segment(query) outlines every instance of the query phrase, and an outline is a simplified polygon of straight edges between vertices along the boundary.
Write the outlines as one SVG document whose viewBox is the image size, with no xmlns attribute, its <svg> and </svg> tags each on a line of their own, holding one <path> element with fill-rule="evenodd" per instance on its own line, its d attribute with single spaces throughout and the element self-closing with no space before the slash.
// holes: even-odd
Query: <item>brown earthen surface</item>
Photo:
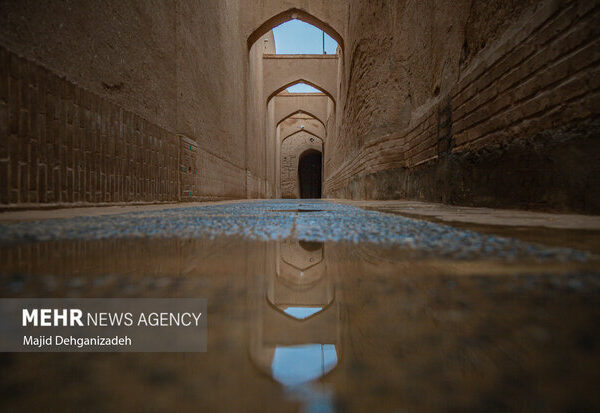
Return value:
<svg viewBox="0 0 600 413">
<path fill-rule="evenodd" d="M 460 204 L 599 212 L 598 185 L 593 182 L 599 167 L 596 144 L 598 115 L 600 111 L 597 80 L 598 60 L 598 2 L 569 1 L 528 3 L 502 2 L 462 2 L 376 3 L 353 1 L 349 8 L 349 22 L 346 45 L 354 51 L 346 56 L 341 95 L 345 109 L 338 136 L 333 137 L 332 166 L 326 178 L 326 193 L 340 197 L 397 199 L 403 197 Z"/>
<path fill-rule="evenodd" d="M 407 198 L 466 205 L 599 213 L 600 206 L 598 142 L 599 94 L 599 4 L 597 0 L 488 1 L 327 1 L 323 0 L 242 2 L 238 0 L 113 2 L 36 2 L 28 1 L 2 3 L 0 93 L 0 203 L 10 205 L 193 200 L 270 197 L 279 195 L 277 124 L 295 111 L 303 110 L 319 119 L 325 127 L 324 195 L 347 198 L 390 199 Z M 338 55 L 323 58 L 271 56 L 275 50 L 271 28 L 294 17 L 316 25 L 338 40 Z M 330 100 L 277 96 L 267 106 L 269 95 L 293 79 L 314 78 L 330 96 Z M 301 66 L 312 59 L 318 61 L 310 67 Z"/>
</svg>

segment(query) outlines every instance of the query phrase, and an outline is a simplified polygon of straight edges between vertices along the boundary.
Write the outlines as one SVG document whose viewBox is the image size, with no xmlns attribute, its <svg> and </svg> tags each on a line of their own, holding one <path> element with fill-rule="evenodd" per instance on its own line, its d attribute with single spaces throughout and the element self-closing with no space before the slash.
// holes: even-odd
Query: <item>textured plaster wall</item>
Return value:
<svg viewBox="0 0 600 413">
<path fill-rule="evenodd" d="M 273 35 L 270 30 L 253 44 L 248 53 L 249 65 L 247 103 L 247 142 L 246 146 L 247 158 L 247 196 L 253 198 L 264 197 L 268 195 L 264 193 L 269 172 L 266 161 L 268 143 L 273 140 L 274 131 L 267 129 L 267 103 L 263 93 L 263 54 L 275 52 L 275 44 Z"/>
<path fill-rule="evenodd" d="M 58 0 L 21 0 L 0 2 L 0 43 L 12 52 L 41 65 L 61 77 L 100 96 L 105 97 L 164 128 L 174 130 L 176 122 L 176 50 L 173 46 L 176 42 L 176 8 L 169 0 L 136 0 L 128 1 L 112 0 L 102 1 L 82 0 L 69 2 Z"/>
<path fill-rule="evenodd" d="M 4 1 L 0 5 L 0 45 L 7 49 L 2 61 L 1 82 L 7 89 L 0 102 L 2 130 L 2 204 L 141 201 L 244 198 L 252 176 L 248 162 L 249 157 L 257 164 L 264 164 L 252 153 L 247 156 L 246 106 L 248 66 L 248 53 L 238 0 L 175 1 L 153 0 L 119 2 L 83 0 L 75 2 Z M 18 129 L 19 117 L 28 121 Z"/>
<path fill-rule="evenodd" d="M 266 195 L 269 197 L 274 197 L 276 190 L 275 184 L 277 171 L 273 160 L 277 158 L 278 144 L 278 139 L 277 130 L 274 125 L 276 125 L 275 116 L 275 102 L 273 99 L 267 104 L 266 123 L 265 123 L 267 130 L 265 145 L 264 161 L 263 166 L 266 171 L 266 184 L 267 188 Z"/>
<path fill-rule="evenodd" d="M 89 1 L 69 2 L 55 1 L 39 2 L 27 1 L 2 1 L 0 10 L 0 203 L 19 205 L 151 201 L 171 201 L 179 199 L 179 144 L 174 132 L 176 121 L 176 65 L 174 48 L 176 11 L 168 1 L 97 2 Z"/>
<path fill-rule="evenodd" d="M 198 151 L 194 167 L 195 176 L 192 195 L 183 199 L 245 198 L 246 194 L 246 87 L 247 53 L 240 29 L 238 0 L 214 0 L 192 1 L 182 0 L 177 3 L 177 38 L 173 47 L 177 52 L 177 133 L 197 142 Z"/>
<path fill-rule="evenodd" d="M 326 195 L 359 198 L 410 198 L 459 204 L 600 212 L 600 191 L 596 182 L 600 170 L 598 151 L 598 116 L 600 112 L 598 80 L 599 1 L 443 1 L 373 1 L 351 0 L 349 6 L 338 115 L 339 131 L 326 147 Z"/>
</svg>

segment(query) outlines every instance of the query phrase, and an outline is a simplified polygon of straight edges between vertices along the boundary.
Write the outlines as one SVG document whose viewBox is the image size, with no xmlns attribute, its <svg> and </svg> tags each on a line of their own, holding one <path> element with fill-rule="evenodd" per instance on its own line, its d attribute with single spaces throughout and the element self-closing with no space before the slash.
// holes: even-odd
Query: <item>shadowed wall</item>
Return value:
<svg viewBox="0 0 600 413">
<path fill-rule="evenodd" d="M 391 1 L 370 2 L 355 0 L 350 2 L 346 44 L 345 63 L 340 104 L 344 108 L 339 133 L 328 142 L 327 155 L 331 157 L 326 179 L 327 195 L 360 199 L 394 199 L 407 198 L 466 205 L 600 212 L 600 149 L 598 137 L 598 116 L 600 109 L 598 76 L 599 42 L 599 1 L 425 1 L 421 2 Z"/>
</svg>

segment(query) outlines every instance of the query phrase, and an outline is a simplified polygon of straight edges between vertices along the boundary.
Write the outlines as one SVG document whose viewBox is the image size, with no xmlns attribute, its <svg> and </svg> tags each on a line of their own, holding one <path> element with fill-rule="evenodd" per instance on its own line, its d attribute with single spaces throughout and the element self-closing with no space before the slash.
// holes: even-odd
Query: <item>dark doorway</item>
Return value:
<svg viewBox="0 0 600 413">
<path fill-rule="evenodd" d="M 301 240 L 300 239 L 299 244 L 305 251 L 312 252 L 323 249 L 323 242 L 305 241 Z"/>
<path fill-rule="evenodd" d="M 312 149 L 306 151 L 300 156 L 298 169 L 300 192 L 300 198 L 321 198 L 321 187 L 322 165 L 322 156 L 321 152 Z"/>
</svg>

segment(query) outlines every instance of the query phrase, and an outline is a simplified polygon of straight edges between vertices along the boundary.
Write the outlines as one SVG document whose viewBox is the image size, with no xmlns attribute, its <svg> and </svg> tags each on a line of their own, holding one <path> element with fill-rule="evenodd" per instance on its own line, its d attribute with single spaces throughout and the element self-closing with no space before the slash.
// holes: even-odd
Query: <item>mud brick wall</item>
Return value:
<svg viewBox="0 0 600 413">
<path fill-rule="evenodd" d="M 175 135 L 118 106 L 110 101 L 73 84 L 43 68 L 0 47 L 0 204 L 81 203 L 95 203 L 173 201 L 179 198 L 178 147 Z"/>
<path fill-rule="evenodd" d="M 447 40 L 441 43 L 421 44 L 435 55 L 442 44 L 458 57 L 454 62 L 451 57 L 435 72 L 435 58 L 429 66 L 433 72 L 424 74 L 434 81 L 429 91 L 412 75 L 400 74 L 399 78 L 413 87 L 404 91 L 409 97 L 397 96 L 399 109 L 394 124 L 376 113 L 388 113 L 377 106 L 369 116 L 367 107 L 379 103 L 364 96 L 364 90 L 349 89 L 346 112 L 352 115 L 353 99 L 362 104 L 361 110 L 375 126 L 357 136 L 343 130 L 338 143 L 340 164 L 326 180 L 326 190 L 329 196 L 380 199 L 408 198 L 467 205 L 600 212 L 600 138 L 600 1 L 540 1 L 524 9 L 520 6 L 510 9 L 511 1 L 486 3 L 477 15 L 476 2 L 469 5 L 458 2 L 435 22 L 432 38 L 436 38 L 436 30 L 446 34 Z M 369 65 L 355 65 L 351 77 L 363 80 L 385 63 L 387 69 L 394 69 L 393 63 L 362 50 L 360 40 L 355 53 L 361 53 L 361 60 L 371 60 Z M 483 37 L 482 28 L 499 27 L 498 32 Z M 479 33 L 477 51 L 470 43 L 473 32 Z M 386 103 L 389 91 L 381 91 L 380 103 Z M 366 12 L 355 18 L 359 22 L 373 14 Z M 512 25 L 500 27 L 499 18 L 505 19 Z M 404 29 L 418 31 L 407 20 Z M 402 126 L 403 110 L 411 112 Z M 364 117 L 354 130 L 364 129 Z M 394 57 L 394 44 L 392 40 L 389 56 Z M 349 130 L 354 121 L 346 115 Z"/>
<path fill-rule="evenodd" d="M 181 187 L 181 200 L 186 201 L 194 200 L 197 196 L 197 191 L 200 186 L 198 181 L 197 183 L 198 168 L 197 164 L 198 160 L 198 146 L 195 141 L 184 136 L 180 136 L 180 165 Z"/>
</svg>

